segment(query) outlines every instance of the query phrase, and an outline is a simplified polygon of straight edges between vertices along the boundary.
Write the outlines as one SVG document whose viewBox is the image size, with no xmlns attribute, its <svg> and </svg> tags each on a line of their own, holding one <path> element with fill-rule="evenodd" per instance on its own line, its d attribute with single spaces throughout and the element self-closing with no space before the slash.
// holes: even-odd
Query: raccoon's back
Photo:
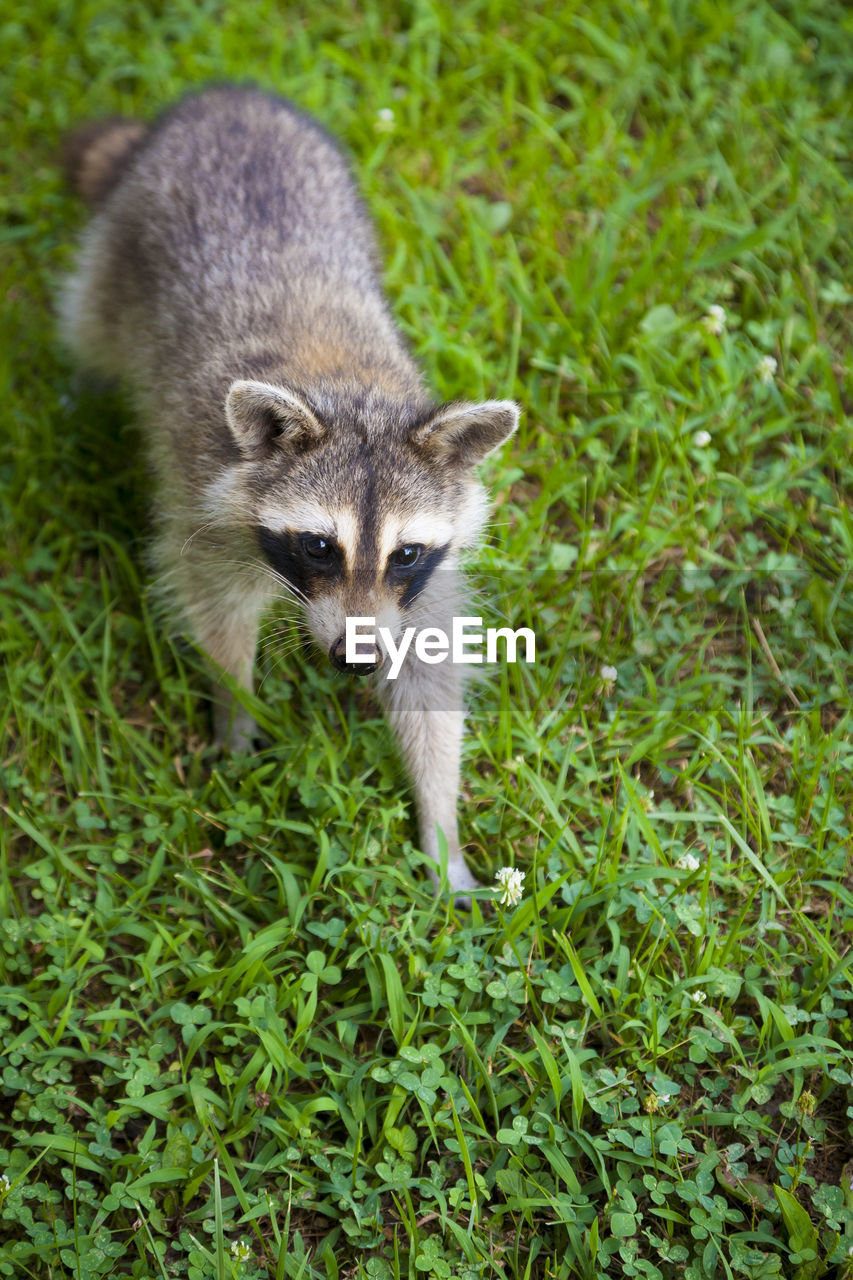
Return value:
<svg viewBox="0 0 853 1280">
<path fill-rule="evenodd" d="M 235 275 L 235 283 L 256 283 L 265 266 L 280 266 L 310 256 L 350 271 L 356 260 L 362 268 L 373 268 L 373 235 L 346 162 L 334 142 L 316 122 L 282 99 L 251 89 L 216 89 L 188 97 L 154 127 L 149 141 L 117 193 L 123 218 L 136 215 L 137 226 L 147 228 L 146 244 L 167 255 L 182 272 L 204 267 L 214 273 L 214 285 L 229 267 L 237 273 L 245 263 L 252 276 Z"/>
<path fill-rule="evenodd" d="M 93 219 L 84 247 L 72 306 L 83 337 L 76 346 L 104 345 L 104 366 L 136 366 L 116 371 L 150 377 L 153 366 L 198 363 L 241 343 L 263 347 L 275 334 L 297 351 L 315 326 L 338 314 L 340 334 L 352 329 L 351 318 L 368 310 L 386 332 L 380 336 L 396 347 L 379 281 L 374 235 L 346 162 L 334 142 L 317 123 L 284 100 L 252 89 L 217 88 L 187 97 L 158 121 L 138 144 Z"/>
</svg>

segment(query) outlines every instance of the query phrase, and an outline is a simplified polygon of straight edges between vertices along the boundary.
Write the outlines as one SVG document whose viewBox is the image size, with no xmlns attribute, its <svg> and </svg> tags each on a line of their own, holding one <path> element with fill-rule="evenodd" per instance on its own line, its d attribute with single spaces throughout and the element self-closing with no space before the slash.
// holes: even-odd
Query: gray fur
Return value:
<svg viewBox="0 0 853 1280">
<path fill-rule="evenodd" d="M 297 600 L 317 641 L 328 649 L 345 614 L 375 615 L 385 608 L 401 625 L 446 614 L 448 590 L 437 573 L 403 618 L 379 555 L 390 530 L 423 513 L 453 526 L 447 565 L 478 538 L 487 502 L 471 468 L 516 429 L 517 409 L 508 402 L 440 407 L 432 400 L 393 320 L 381 287 L 374 233 L 342 154 L 323 128 L 285 101 L 252 89 L 225 87 L 187 97 L 144 134 L 122 120 L 91 133 L 97 157 L 78 142 L 76 163 L 99 200 L 61 304 L 64 338 L 86 366 L 126 382 L 135 396 L 157 485 L 156 567 L 177 615 L 209 655 L 214 669 L 250 690 L 259 618 L 279 597 Z M 459 851 L 455 815 L 462 722 L 461 692 L 454 675 L 425 665 L 382 694 L 418 795 L 424 850 L 438 858 L 437 823 L 448 838 L 450 883 L 459 890 L 474 884 Z M 326 523 L 352 541 L 339 582 L 321 581 L 316 601 L 260 560 L 257 527 L 280 524 L 285 536 L 324 532 Z M 249 746 L 252 726 L 245 712 L 220 690 L 215 717 L 217 738 L 237 748 Z M 303 526 L 312 510 L 324 526 Z"/>
</svg>

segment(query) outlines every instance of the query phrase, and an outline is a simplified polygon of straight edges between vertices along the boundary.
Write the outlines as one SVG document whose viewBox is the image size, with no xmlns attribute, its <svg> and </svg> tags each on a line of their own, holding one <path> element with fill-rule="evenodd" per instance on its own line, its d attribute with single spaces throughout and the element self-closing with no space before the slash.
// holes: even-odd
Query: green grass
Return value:
<svg viewBox="0 0 853 1280">
<path fill-rule="evenodd" d="M 3 655 L 0 941 L 0 1275 L 36 1280 L 386 1278 L 843 1277 L 853 1239 L 853 1057 L 851 1053 L 853 514 L 851 182 L 853 19 L 841 0 L 799 6 L 739 0 L 511 5 L 502 0 L 353 5 L 47 3 L 3 17 L 2 245 L 0 639 Z M 523 901 L 505 912 L 486 888 L 468 916 L 431 894 L 414 838 L 412 802 L 377 709 L 300 652 L 268 673 L 255 709 L 273 744 L 252 758 L 221 758 L 210 748 L 201 657 L 162 631 L 146 590 L 147 485 L 127 404 L 81 386 L 54 338 L 53 300 L 84 213 L 63 190 L 54 160 L 61 132 L 79 119 L 119 111 L 149 116 L 194 83 L 243 77 L 284 92 L 314 113 L 347 144 L 383 240 L 392 304 L 440 396 L 516 396 L 526 411 L 518 438 L 487 471 L 498 502 L 476 576 L 496 612 L 538 632 L 538 665 L 498 672 L 474 693 L 464 769 L 463 834 L 484 885 L 510 863 L 526 872 Z M 704 323 L 712 304 L 727 312 L 719 335 Z"/>
</svg>

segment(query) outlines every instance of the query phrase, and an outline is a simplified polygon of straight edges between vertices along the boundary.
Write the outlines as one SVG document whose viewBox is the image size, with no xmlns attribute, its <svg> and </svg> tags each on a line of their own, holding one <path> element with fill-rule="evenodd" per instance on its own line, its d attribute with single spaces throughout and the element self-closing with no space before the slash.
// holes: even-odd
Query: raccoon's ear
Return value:
<svg viewBox="0 0 853 1280">
<path fill-rule="evenodd" d="M 413 430 L 411 438 L 415 445 L 437 458 L 454 462 L 463 467 L 474 466 L 508 439 L 517 429 L 520 409 L 513 401 L 487 401 L 482 403 L 451 403 L 440 408 L 434 416 Z"/>
<path fill-rule="evenodd" d="M 314 446 L 324 437 L 326 430 L 302 399 L 289 389 L 261 382 L 240 380 L 232 383 L 225 401 L 226 420 L 234 438 L 242 453 L 249 457 L 258 457 L 275 449 L 305 450 Z"/>
</svg>

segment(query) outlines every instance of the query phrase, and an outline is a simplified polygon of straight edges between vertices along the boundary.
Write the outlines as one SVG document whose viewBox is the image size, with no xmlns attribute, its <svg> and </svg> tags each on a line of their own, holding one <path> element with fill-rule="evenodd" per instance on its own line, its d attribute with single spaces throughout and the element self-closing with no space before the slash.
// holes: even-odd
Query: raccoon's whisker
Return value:
<svg viewBox="0 0 853 1280">
<path fill-rule="evenodd" d="M 510 527 L 509 522 L 505 522 L 490 521 L 488 525 L 481 535 L 481 542 L 496 545 L 500 542 L 496 531 Z"/>
<path fill-rule="evenodd" d="M 267 679 L 278 671 L 283 665 L 286 659 L 292 652 L 296 652 L 302 645 L 294 645 L 285 648 L 273 657 L 266 655 L 266 659 L 270 664 L 267 670 L 261 678 L 257 687 L 257 691 L 259 694 Z"/>
<path fill-rule="evenodd" d="M 297 600 L 306 605 L 310 602 L 305 594 L 278 571 L 259 558 L 251 557 L 246 564 L 271 577 L 293 595 Z"/>
<path fill-rule="evenodd" d="M 207 500 L 202 502 L 196 510 L 200 514 L 210 515 L 214 519 L 220 519 L 235 524 L 243 523 L 257 525 L 257 513 L 249 503 L 241 499 L 230 490 L 226 499 L 216 498 L 212 495 L 208 494 Z M 233 518 L 237 516 L 245 516 L 245 521 L 241 522 Z"/>
<path fill-rule="evenodd" d="M 220 526 L 227 522 L 222 518 L 215 518 L 201 525 L 188 536 L 181 547 L 180 556 L 184 555 L 190 545 L 198 535 L 215 526 Z"/>
<path fill-rule="evenodd" d="M 494 617 L 504 622 L 508 625 L 512 625 L 509 615 L 497 607 L 493 598 L 485 594 L 484 591 L 475 590 L 469 593 L 469 603 L 474 606 L 482 610 L 483 615 L 489 617 Z"/>
<path fill-rule="evenodd" d="M 280 610 L 277 605 L 275 610 L 266 614 L 260 623 L 259 634 L 267 635 L 277 632 L 289 631 L 304 623 L 303 614 L 293 599 L 287 596 L 282 596 L 283 601 L 291 607 L 289 611 Z"/>
<path fill-rule="evenodd" d="M 271 651 L 281 647 L 295 648 L 305 644 L 305 636 L 292 626 L 266 636 L 259 642 L 258 651 Z"/>
<path fill-rule="evenodd" d="M 276 634 L 259 641 L 256 651 L 259 656 L 266 657 L 277 652 L 292 651 L 302 647 L 304 642 L 302 636 L 284 635 Z"/>
<path fill-rule="evenodd" d="M 215 527 L 226 528 L 254 528 L 257 523 L 257 517 L 247 505 L 246 507 L 232 507 L 218 514 L 213 515 L 190 534 L 183 545 L 182 552 L 201 533 L 208 529 Z M 241 520 L 234 517 L 242 514 L 245 518 Z"/>
<path fill-rule="evenodd" d="M 183 555 L 187 548 L 198 535 L 213 527 L 254 528 L 257 524 L 257 514 L 249 506 L 237 505 L 232 502 L 227 510 L 215 515 L 195 529 L 193 533 L 188 536 L 183 545 L 180 554 Z M 243 515 L 244 519 L 235 518 Z"/>
<path fill-rule="evenodd" d="M 271 664 L 271 670 L 280 663 L 280 661 L 294 653 L 301 651 L 304 646 L 301 642 L 291 642 L 291 643 L 269 648 L 261 655 L 265 663 Z"/>
<path fill-rule="evenodd" d="M 269 676 L 273 674 L 280 669 L 285 662 L 293 653 L 298 652 L 299 646 L 292 646 L 270 654 L 264 655 L 265 670 L 258 687 L 260 689 L 263 685 Z"/>
<path fill-rule="evenodd" d="M 259 625 L 259 637 L 268 638 L 273 635 L 280 635 L 291 632 L 302 621 L 300 613 L 290 614 L 281 613 L 277 611 L 265 617 Z M 294 602 L 288 599 L 288 603 L 293 604 Z"/>
<path fill-rule="evenodd" d="M 292 598 L 301 604 L 308 604 L 308 599 L 303 592 L 282 575 L 259 559 L 252 558 L 245 560 L 221 559 L 207 563 L 239 568 L 252 571 L 269 577 L 276 583 L 284 587 L 289 594 L 288 596 L 276 593 L 270 598 L 285 600 Z"/>
<path fill-rule="evenodd" d="M 281 639 L 285 637 L 297 637 L 304 629 L 304 622 L 301 614 L 287 615 L 277 613 L 269 617 L 259 627 L 259 640 L 264 643 L 276 638 Z"/>
<path fill-rule="evenodd" d="M 301 646 L 291 646 L 276 650 L 261 655 L 262 666 L 261 670 L 263 671 L 258 688 L 261 688 L 269 676 L 274 674 L 288 661 L 290 657 L 299 652 Z"/>
</svg>

